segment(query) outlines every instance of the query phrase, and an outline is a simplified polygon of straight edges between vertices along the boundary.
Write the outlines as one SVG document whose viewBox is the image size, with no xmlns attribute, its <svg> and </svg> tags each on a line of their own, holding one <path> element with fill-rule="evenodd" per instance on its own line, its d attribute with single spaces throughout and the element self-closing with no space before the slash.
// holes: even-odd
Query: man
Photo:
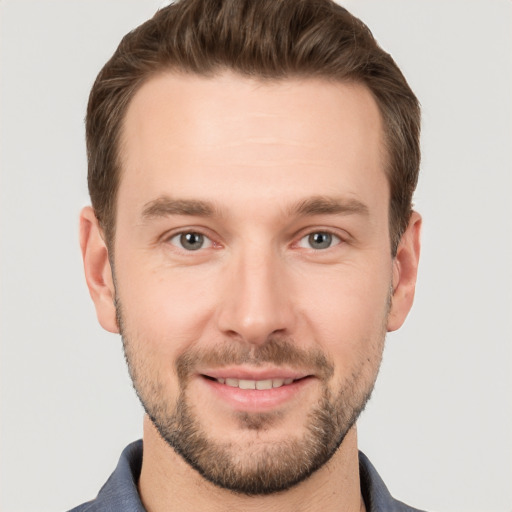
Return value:
<svg viewBox="0 0 512 512">
<path fill-rule="evenodd" d="M 329 0 L 182 0 L 158 12 L 156 16 L 126 36 L 93 85 L 87 113 L 88 179 L 92 205 L 81 213 L 81 242 L 86 278 L 101 325 L 110 332 L 120 332 L 133 385 L 145 409 L 144 438 L 125 449 L 118 466 L 95 500 L 74 510 L 345 510 L 415 510 L 392 498 L 374 468 L 357 448 L 356 421 L 370 396 L 379 369 L 386 332 L 400 328 L 412 304 L 419 256 L 420 216 L 410 207 L 419 169 L 419 104 L 393 60 L 378 47 L 366 26 Z"/>
</svg>

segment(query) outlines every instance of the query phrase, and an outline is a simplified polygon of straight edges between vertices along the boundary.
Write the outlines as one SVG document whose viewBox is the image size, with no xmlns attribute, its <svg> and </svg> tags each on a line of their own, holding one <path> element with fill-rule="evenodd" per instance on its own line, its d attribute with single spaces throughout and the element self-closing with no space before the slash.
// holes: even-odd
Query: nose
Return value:
<svg viewBox="0 0 512 512">
<path fill-rule="evenodd" d="M 223 294 L 217 316 L 218 327 L 224 336 L 241 340 L 254 345 L 261 345 L 274 334 L 289 335 L 293 332 L 295 320 L 292 295 L 286 269 L 286 264 L 277 254 L 273 254 L 271 250 L 263 251 L 252 250 L 233 258 L 226 271 L 223 289 Z"/>
</svg>

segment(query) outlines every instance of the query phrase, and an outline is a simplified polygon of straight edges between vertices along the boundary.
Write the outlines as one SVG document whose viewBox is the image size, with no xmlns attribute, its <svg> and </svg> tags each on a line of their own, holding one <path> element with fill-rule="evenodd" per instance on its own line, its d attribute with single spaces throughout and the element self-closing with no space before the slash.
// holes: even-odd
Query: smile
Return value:
<svg viewBox="0 0 512 512">
<path fill-rule="evenodd" d="M 238 368 L 211 369 L 198 374 L 199 380 L 210 395 L 208 400 L 216 401 L 218 399 L 232 410 L 247 412 L 262 412 L 271 411 L 288 403 L 299 400 L 299 396 L 313 385 L 317 380 L 313 375 L 306 372 L 278 369 L 266 369 L 256 370 L 252 368 Z"/>
<path fill-rule="evenodd" d="M 216 381 L 220 383 L 231 387 L 238 388 L 244 390 L 267 390 L 275 388 L 279 388 L 285 385 L 288 385 L 295 381 L 291 378 L 283 379 L 278 379 L 253 380 L 230 378 L 217 378 Z"/>
</svg>

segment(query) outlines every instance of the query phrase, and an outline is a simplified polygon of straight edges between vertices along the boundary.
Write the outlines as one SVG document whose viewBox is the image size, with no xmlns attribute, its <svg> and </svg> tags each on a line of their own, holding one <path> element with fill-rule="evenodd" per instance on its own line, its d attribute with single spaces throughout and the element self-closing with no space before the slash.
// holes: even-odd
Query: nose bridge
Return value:
<svg viewBox="0 0 512 512">
<path fill-rule="evenodd" d="M 225 333 L 236 336 L 252 344 L 260 344 L 265 342 L 271 334 L 278 332 L 284 334 L 290 330 L 293 319 L 290 297 L 286 285 L 286 274 L 283 260 L 270 244 L 262 244 L 242 248 L 239 252 L 232 257 L 227 273 L 226 286 L 219 316 L 219 328 Z"/>
</svg>

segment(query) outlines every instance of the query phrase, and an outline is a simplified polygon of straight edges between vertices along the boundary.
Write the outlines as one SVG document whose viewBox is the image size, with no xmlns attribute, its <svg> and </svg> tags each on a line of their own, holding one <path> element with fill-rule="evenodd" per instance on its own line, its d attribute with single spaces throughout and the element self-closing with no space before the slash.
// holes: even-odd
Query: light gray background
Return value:
<svg viewBox="0 0 512 512">
<path fill-rule="evenodd" d="M 512 89 L 512 3 L 508 0 L 358 0 L 343 2 L 368 24 L 381 44 L 395 57 L 422 102 L 424 115 L 422 175 L 415 202 L 424 219 L 422 260 L 415 307 L 402 331 L 389 336 L 383 367 L 373 398 L 360 423 L 360 446 L 372 460 L 395 496 L 418 507 L 439 511 L 511 511 L 512 456 L 511 299 L 512 225 L 511 197 Z M 80 208 L 87 203 L 83 118 L 88 92 L 95 76 L 124 33 L 149 17 L 162 2 L 155 0 L 5 0 L 0 2 L 1 28 L 1 254 L 1 497 L 0 508 L 3 512 L 64 510 L 94 497 L 114 467 L 123 446 L 141 435 L 141 412 L 125 370 L 119 337 L 101 331 L 83 280 L 77 234 L 77 219 Z"/>
</svg>

